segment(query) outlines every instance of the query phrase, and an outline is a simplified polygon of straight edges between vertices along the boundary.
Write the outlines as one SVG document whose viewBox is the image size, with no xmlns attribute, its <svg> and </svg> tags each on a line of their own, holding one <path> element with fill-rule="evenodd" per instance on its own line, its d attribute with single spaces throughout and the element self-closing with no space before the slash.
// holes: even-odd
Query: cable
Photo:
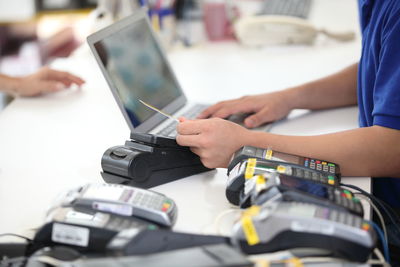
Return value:
<svg viewBox="0 0 400 267">
<path fill-rule="evenodd" d="M 354 189 L 358 191 L 372 199 L 376 202 L 381 205 L 384 210 L 388 213 L 389 217 L 391 217 L 391 215 L 395 215 L 396 219 L 393 219 L 393 217 L 392 217 L 393 223 L 400 222 L 400 218 L 394 210 L 385 202 L 371 194 L 362 189 L 361 188 L 354 185 L 346 184 L 341 183 L 340 185 Z M 387 209 L 390 209 L 391 212 L 388 212 Z"/>
<path fill-rule="evenodd" d="M 30 243 L 34 242 L 33 241 L 33 240 L 27 237 L 21 235 L 10 233 L 3 233 L 5 234 L 0 234 L 0 237 L 8 236 L 12 236 L 20 238 L 25 240 L 29 242 Z"/>
<path fill-rule="evenodd" d="M 373 195 L 356 186 L 352 185 L 346 184 L 341 183 L 340 185 L 346 187 L 354 189 L 360 192 L 364 195 L 368 197 L 372 200 L 375 201 L 376 204 L 378 204 L 388 217 L 394 226 L 400 231 L 400 227 L 397 222 L 400 222 L 400 218 L 398 216 L 395 212 L 393 212 L 392 208 L 389 206 L 383 201 L 379 199 Z M 393 213 L 396 217 L 396 219 L 393 218 Z M 387 208 L 391 209 L 391 212 L 389 212 Z"/>
<path fill-rule="evenodd" d="M 214 222 L 214 225 L 218 234 L 223 235 L 223 234 L 220 228 L 221 223 L 221 219 L 228 214 L 235 212 L 239 212 L 243 211 L 237 208 L 233 209 L 232 208 L 223 211 L 217 216 Z"/>
<path fill-rule="evenodd" d="M 383 233 L 381 229 L 377 224 L 372 221 L 370 221 L 368 222 L 372 225 L 379 236 L 382 242 L 383 250 L 386 261 L 387 262 L 390 264 L 390 258 L 389 249 L 387 241 L 384 237 Z"/>
<path fill-rule="evenodd" d="M 370 265 L 375 264 L 373 265 L 377 264 L 381 264 L 381 265 L 386 267 L 386 266 L 390 267 L 390 264 L 386 262 L 383 256 L 381 251 L 377 248 L 375 248 L 373 252 L 374 252 L 377 257 L 379 261 L 370 260 L 366 262 L 368 263 L 366 264 L 372 264 Z"/>
<path fill-rule="evenodd" d="M 379 218 L 384 234 L 385 238 L 385 240 L 388 240 L 387 231 L 384 219 L 381 213 L 377 207 L 375 205 L 372 200 L 361 193 L 353 193 L 359 197 L 361 197 L 369 203 Z"/>
</svg>

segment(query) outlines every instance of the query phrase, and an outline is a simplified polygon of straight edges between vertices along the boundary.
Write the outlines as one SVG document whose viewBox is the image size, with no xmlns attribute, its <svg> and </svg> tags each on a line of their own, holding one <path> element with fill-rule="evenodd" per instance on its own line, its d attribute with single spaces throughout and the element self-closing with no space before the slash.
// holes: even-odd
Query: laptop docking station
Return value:
<svg viewBox="0 0 400 267">
<path fill-rule="evenodd" d="M 101 162 L 103 179 L 108 183 L 124 184 L 142 188 L 150 188 L 192 175 L 211 170 L 207 168 L 201 163 L 200 158 L 187 147 L 179 146 L 175 139 L 143 133 L 131 133 L 131 140 L 126 141 L 124 146 L 115 146 L 108 149 L 104 152 Z"/>
</svg>

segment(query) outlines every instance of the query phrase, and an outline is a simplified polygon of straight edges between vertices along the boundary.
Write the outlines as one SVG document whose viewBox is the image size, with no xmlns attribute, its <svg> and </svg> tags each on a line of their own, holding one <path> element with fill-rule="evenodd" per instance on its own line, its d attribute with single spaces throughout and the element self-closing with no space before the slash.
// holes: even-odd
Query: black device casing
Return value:
<svg viewBox="0 0 400 267">
<path fill-rule="evenodd" d="M 230 245 L 230 238 L 222 236 L 206 235 L 202 235 L 177 232 L 162 229 L 150 230 L 143 229 L 132 237 L 131 237 L 128 229 L 126 235 L 123 230 L 111 240 L 107 246 L 107 250 L 109 254 L 116 256 L 139 255 L 143 255 L 174 250 L 199 246 L 218 244 L 225 244 Z"/>
<path fill-rule="evenodd" d="M 135 133 L 131 135 L 132 140 L 126 141 L 124 146 L 115 146 L 107 149 L 103 155 L 101 162 L 103 179 L 108 183 L 113 183 L 130 185 L 142 188 L 149 188 L 192 175 L 210 170 L 201 163 L 200 158 L 187 147 L 179 146 L 174 139 L 151 135 Z"/>
</svg>

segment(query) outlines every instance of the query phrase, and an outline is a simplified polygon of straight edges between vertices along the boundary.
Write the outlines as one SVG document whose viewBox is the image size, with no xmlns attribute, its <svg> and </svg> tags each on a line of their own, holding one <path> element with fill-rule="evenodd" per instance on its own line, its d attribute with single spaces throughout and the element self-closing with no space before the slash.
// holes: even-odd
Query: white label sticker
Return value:
<svg viewBox="0 0 400 267">
<path fill-rule="evenodd" d="M 320 233 L 322 233 L 328 235 L 333 235 L 334 231 L 334 227 L 333 225 L 325 224 L 314 223 L 297 221 L 293 221 L 291 224 L 291 228 L 293 231 L 300 232 Z"/>
<path fill-rule="evenodd" d="M 51 238 L 53 242 L 56 242 L 66 244 L 79 246 L 83 247 L 87 247 L 89 242 L 89 236 L 90 232 L 88 228 L 62 224 L 58 223 L 54 223 L 53 225 L 52 232 L 52 236 Z"/>
<path fill-rule="evenodd" d="M 133 207 L 126 205 L 109 203 L 95 202 L 93 202 L 92 207 L 97 210 L 101 211 L 108 212 L 125 216 L 132 216 L 133 212 Z"/>
</svg>

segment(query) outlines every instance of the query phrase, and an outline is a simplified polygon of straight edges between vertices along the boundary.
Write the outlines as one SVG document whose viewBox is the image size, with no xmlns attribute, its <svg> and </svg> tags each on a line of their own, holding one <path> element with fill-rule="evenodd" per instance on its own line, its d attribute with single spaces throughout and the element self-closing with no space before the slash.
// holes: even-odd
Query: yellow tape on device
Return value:
<svg viewBox="0 0 400 267">
<path fill-rule="evenodd" d="M 249 179 L 253 177 L 255 170 L 255 168 L 257 160 L 254 158 L 250 158 L 247 160 L 247 164 L 245 172 L 245 179 Z"/>
</svg>

